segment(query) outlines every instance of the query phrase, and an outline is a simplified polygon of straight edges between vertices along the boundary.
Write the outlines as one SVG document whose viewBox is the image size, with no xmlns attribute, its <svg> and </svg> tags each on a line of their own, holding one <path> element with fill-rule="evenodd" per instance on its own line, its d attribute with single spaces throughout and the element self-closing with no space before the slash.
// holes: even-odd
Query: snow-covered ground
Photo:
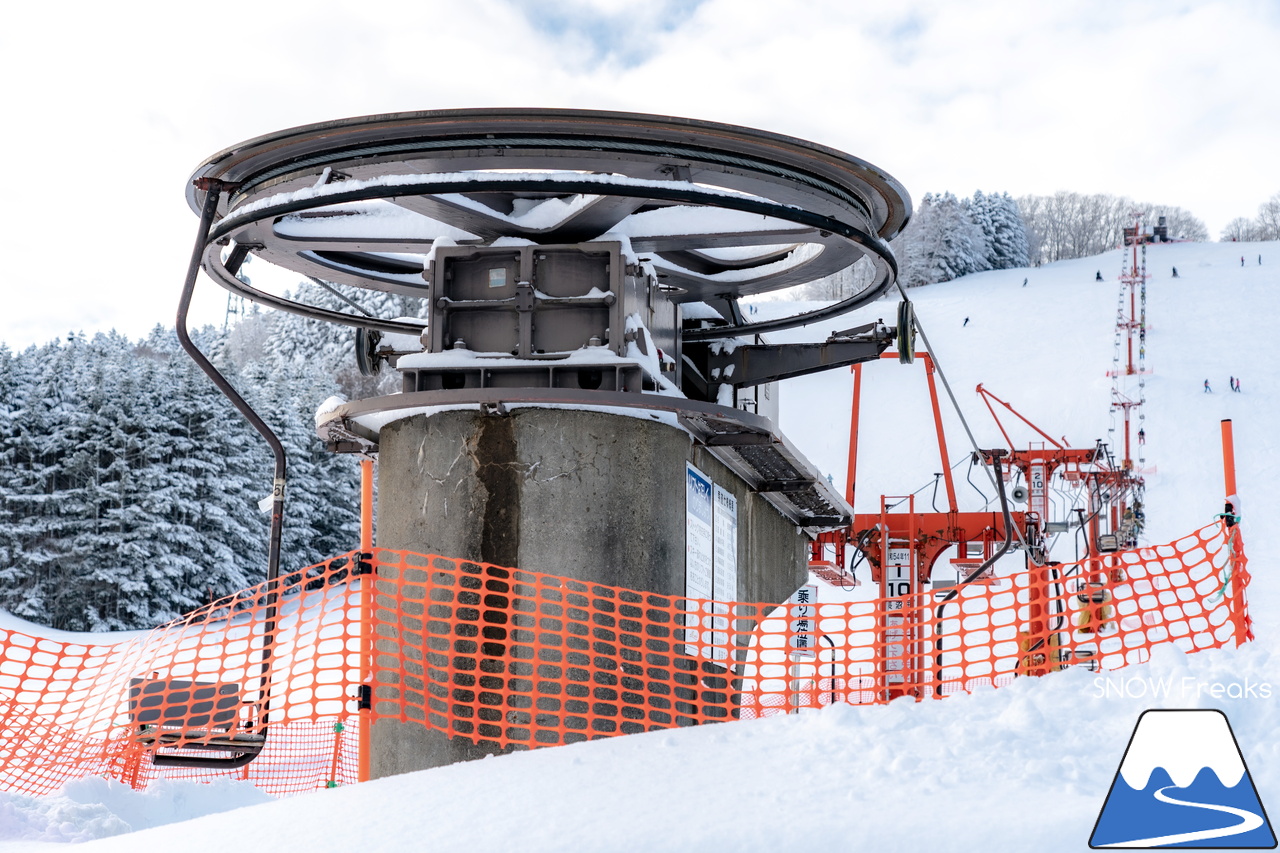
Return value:
<svg viewBox="0 0 1280 853">
<path fill-rule="evenodd" d="M 485 760 L 267 803 L 243 782 L 204 786 L 161 782 L 141 794 L 102 780 L 84 780 L 41 800 L 0 794 L 0 852 L 61 849 L 55 842 L 90 840 L 85 851 L 261 849 L 323 853 L 353 850 L 865 850 L 1084 850 L 1137 718 L 1146 708 L 1220 708 L 1229 717 L 1263 804 L 1280 811 L 1280 670 L 1275 659 L 1280 585 L 1275 580 L 1279 407 L 1275 321 L 1280 315 L 1280 243 L 1155 245 L 1149 251 L 1146 405 L 1147 541 L 1161 543 L 1206 524 L 1223 505 L 1219 420 L 1233 418 L 1245 534 L 1254 582 L 1249 594 L 1258 641 L 1242 649 L 1183 654 L 1167 646 L 1149 663 L 1100 677 L 1079 669 L 939 702 L 829 708 L 784 717 L 627 737 Z M 1109 410 L 1121 252 L 1034 269 L 991 272 L 911 292 L 923 329 L 981 447 L 999 444 L 999 435 L 973 389 L 980 382 L 1049 432 L 1079 446 L 1122 439 Z M 931 481 L 939 469 L 922 369 L 889 361 L 865 368 L 857 509 L 872 510 L 880 493 L 906 494 Z M 847 370 L 789 381 L 782 395 L 783 429 L 837 485 L 843 485 L 851 383 Z M 889 301 L 785 337 L 809 340 L 895 311 Z M 946 415 L 953 462 L 969 449 L 959 420 Z M 962 509 L 982 504 L 975 488 L 958 481 Z M 1228 375 L 1241 378 L 1243 393 L 1228 391 Z"/>
</svg>

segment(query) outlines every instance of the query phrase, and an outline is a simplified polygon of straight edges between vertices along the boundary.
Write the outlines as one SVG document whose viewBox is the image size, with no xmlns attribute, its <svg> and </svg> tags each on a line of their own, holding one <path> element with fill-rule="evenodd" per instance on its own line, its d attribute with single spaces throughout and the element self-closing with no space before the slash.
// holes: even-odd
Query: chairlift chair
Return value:
<svg viewBox="0 0 1280 853">
<path fill-rule="evenodd" d="M 265 733 L 253 729 L 251 720 L 242 717 L 241 712 L 245 705 L 240 684 L 229 682 L 203 682 L 175 679 L 149 678 L 132 678 L 129 683 L 128 702 L 129 724 L 134 742 L 151 750 L 152 763 L 157 766 L 216 768 L 236 768 L 248 763 L 262 750 L 266 740 Z M 181 754 L 191 752 L 219 753 L 224 756 Z M 160 752 L 161 748 L 180 752 Z"/>
</svg>

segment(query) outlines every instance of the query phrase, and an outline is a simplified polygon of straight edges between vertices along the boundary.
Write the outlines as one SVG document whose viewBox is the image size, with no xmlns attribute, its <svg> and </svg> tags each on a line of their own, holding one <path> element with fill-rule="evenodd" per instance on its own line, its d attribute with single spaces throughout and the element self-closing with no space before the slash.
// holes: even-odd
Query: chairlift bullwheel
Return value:
<svg viewBox="0 0 1280 853">
<path fill-rule="evenodd" d="M 204 268 L 222 287 L 265 304 L 318 320 L 406 335 L 421 334 L 422 322 L 365 317 L 268 293 L 238 280 L 219 254 L 227 240 L 274 266 L 323 281 L 421 299 L 433 298 L 423 270 L 438 240 L 473 239 L 485 244 L 504 238 L 545 245 L 577 244 L 624 232 L 677 304 L 705 302 L 727 322 L 683 331 L 683 341 L 709 341 L 798 327 L 872 303 L 892 285 L 897 272 L 889 242 L 911 218 L 910 196 L 895 179 L 864 161 L 814 143 L 744 127 L 683 118 L 586 110 L 504 108 L 424 111 L 349 118 L 288 129 L 251 140 L 212 157 L 199 167 L 187 192 L 193 211 L 201 213 L 212 187 L 237 189 L 218 204 L 202 255 Z M 736 299 L 797 286 L 845 271 L 865 257 L 876 273 L 854 292 L 819 307 L 781 317 L 745 318 L 736 309 Z M 689 213 L 716 209 L 710 220 Z"/>
</svg>

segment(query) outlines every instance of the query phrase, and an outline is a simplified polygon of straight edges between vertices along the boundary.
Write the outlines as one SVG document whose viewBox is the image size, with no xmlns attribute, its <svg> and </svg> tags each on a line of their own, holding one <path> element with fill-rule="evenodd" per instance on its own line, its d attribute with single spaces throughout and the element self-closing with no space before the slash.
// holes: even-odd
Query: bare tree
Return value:
<svg viewBox="0 0 1280 853">
<path fill-rule="evenodd" d="M 1160 216 L 1165 217 L 1170 239 L 1200 242 L 1204 242 L 1210 239 L 1208 230 L 1203 221 L 1181 207 L 1171 206 L 1147 205 L 1144 220 L 1150 225 L 1156 225 Z"/>
<path fill-rule="evenodd" d="M 1243 217 L 1237 217 L 1229 222 L 1220 234 L 1220 241 L 1238 241 L 1245 242 L 1257 240 L 1258 228 L 1256 221 Z"/>
<path fill-rule="evenodd" d="M 1031 264 L 1038 265 L 1043 262 L 1043 256 L 1045 249 L 1045 242 L 1043 230 L 1043 222 L 1045 215 L 1046 198 L 1042 196 L 1027 196 L 1017 200 L 1019 212 L 1026 226 L 1028 253 Z"/>
<path fill-rule="evenodd" d="M 1276 193 L 1259 207 L 1256 223 L 1257 229 L 1256 240 L 1280 240 L 1280 193 Z"/>
<path fill-rule="evenodd" d="M 1170 236 L 1176 239 L 1208 240 L 1208 232 L 1202 221 L 1180 207 L 1139 203 L 1128 198 L 1101 194 L 1086 195 L 1062 191 L 1050 196 L 1025 196 L 1017 200 L 1020 212 L 1027 226 L 1029 247 L 1032 262 L 1038 264 L 1098 254 L 1122 244 L 1123 229 L 1133 223 L 1135 215 L 1140 214 L 1147 225 L 1154 225 L 1157 216 L 1166 215 Z"/>
</svg>

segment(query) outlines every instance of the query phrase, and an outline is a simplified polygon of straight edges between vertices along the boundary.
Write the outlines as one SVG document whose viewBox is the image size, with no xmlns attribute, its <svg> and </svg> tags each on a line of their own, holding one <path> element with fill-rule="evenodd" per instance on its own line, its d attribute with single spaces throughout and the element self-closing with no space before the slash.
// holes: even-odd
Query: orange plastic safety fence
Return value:
<svg viewBox="0 0 1280 853">
<path fill-rule="evenodd" d="M 775 605 L 718 603 L 626 589 L 533 572 L 402 552 L 378 551 L 373 617 L 376 628 L 372 723 L 385 719 L 415 722 L 495 748 L 542 746 L 735 718 L 743 686 L 732 665 L 746 648 L 760 616 Z M 706 622 L 707 632 L 685 627 L 697 621 Z"/>
<path fill-rule="evenodd" d="M 37 795 L 52 792 L 69 780 L 89 775 L 109 775 L 141 787 L 152 778 L 207 778 L 222 776 L 247 779 L 278 796 L 355 780 L 357 728 L 354 700 L 359 679 L 359 584 L 348 584 L 353 555 L 344 555 L 324 564 L 251 588 L 197 610 L 175 622 L 107 645 L 76 642 L 76 635 L 34 636 L 0 627 L 0 789 Z M 240 768 L 163 767 L 152 764 L 152 754 L 220 761 L 255 752 L 253 761 Z"/>
<path fill-rule="evenodd" d="M 242 777 L 277 795 L 356 781 L 362 671 L 371 671 L 372 701 L 367 720 L 412 722 L 496 749 L 524 749 L 665 728 L 761 716 L 836 702 L 879 703 L 901 696 L 935 697 L 1073 666 L 1110 670 L 1148 659 L 1152 646 L 1171 642 L 1189 652 L 1251 639 L 1245 591 L 1249 578 L 1239 528 L 1216 523 L 1173 543 L 1013 574 L 996 586 L 971 586 L 891 599 L 778 605 L 689 599 L 432 556 L 382 550 L 374 554 L 369 655 L 362 655 L 361 588 L 370 576 L 353 579 L 352 553 L 213 604 L 177 622 L 106 645 L 0 630 L 0 789 L 31 794 L 50 793 L 72 778 L 106 774 L 139 786 L 155 778 Z M 222 758 L 257 753 L 243 768 L 157 767 L 153 756 Z"/>
<path fill-rule="evenodd" d="M 1170 642 L 1187 652 L 1242 643 L 1253 638 L 1244 594 L 1249 578 L 1239 528 L 1217 523 L 1167 545 L 1101 555 L 1075 563 L 1037 568 L 1000 579 L 999 585 L 978 585 L 874 601 L 814 605 L 808 636 L 796 631 L 796 615 L 769 614 L 754 640 L 760 651 L 747 657 L 743 717 L 760 716 L 840 702 L 862 704 L 886 702 L 898 697 L 937 698 L 983 686 L 1001 686 L 1020 676 L 1038 676 L 1070 666 L 1109 671 L 1149 660 L 1152 647 Z"/>
<path fill-rule="evenodd" d="M 558 744 L 641 731 L 758 716 L 838 702 L 873 704 L 902 696 L 937 697 L 1076 665 L 1109 670 L 1148 660 L 1152 646 L 1171 642 L 1189 651 L 1245 641 L 1248 631 L 1243 592 L 1247 579 L 1238 529 L 1216 523 L 1174 543 L 1014 574 L 997 587 L 977 585 L 873 601 L 768 605 L 664 596 L 525 571 L 399 552 L 379 551 L 374 610 L 377 679 L 371 718 L 415 722 L 496 750 Z"/>
</svg>

